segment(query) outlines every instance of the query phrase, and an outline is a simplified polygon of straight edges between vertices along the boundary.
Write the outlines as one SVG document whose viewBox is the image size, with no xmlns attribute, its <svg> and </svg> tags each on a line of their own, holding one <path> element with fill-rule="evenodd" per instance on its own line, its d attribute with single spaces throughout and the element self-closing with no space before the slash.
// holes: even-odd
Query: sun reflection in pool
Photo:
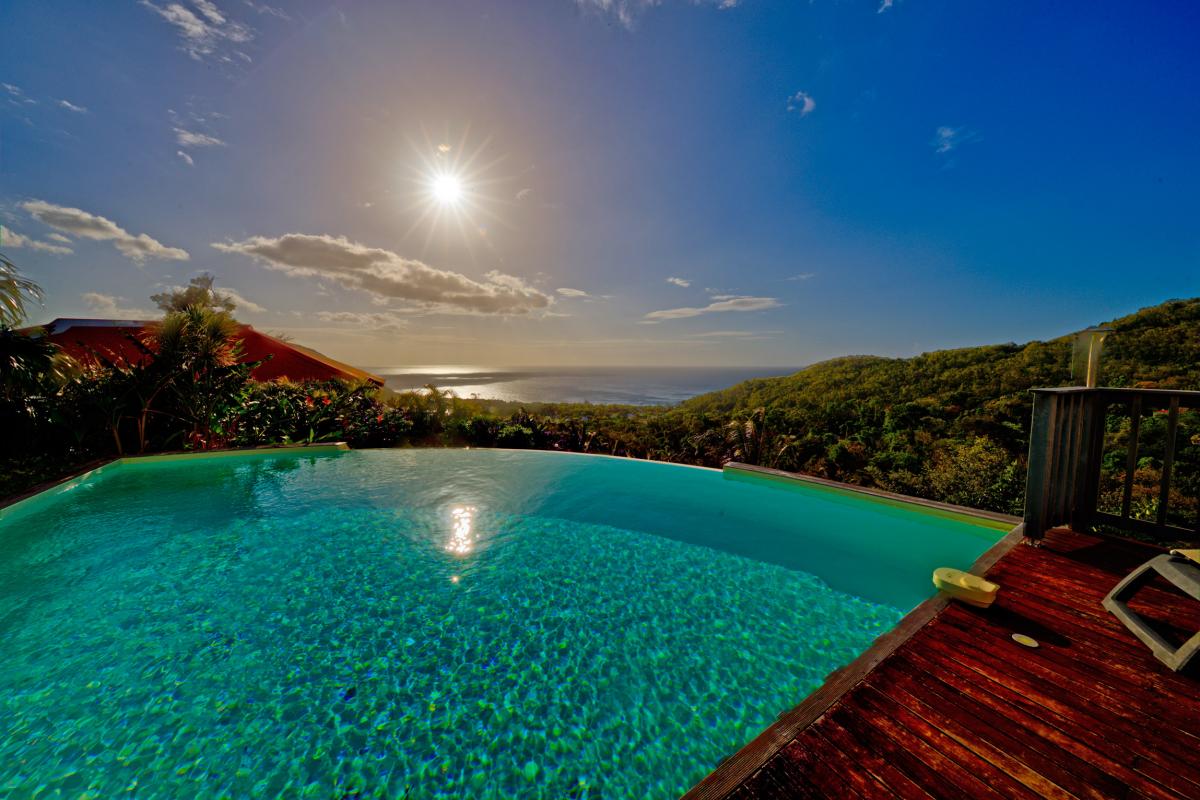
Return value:
<svg viewBox="0 0 1200 800">
<path fill-rule="evenodd" d="M 473 520 L 476 509 L 471 506 L 458 506 L 451 509 L 451 536 L 446 548 L 450 552 L 461 555 L 469 554 L 474 549 Z"/>
</svg>

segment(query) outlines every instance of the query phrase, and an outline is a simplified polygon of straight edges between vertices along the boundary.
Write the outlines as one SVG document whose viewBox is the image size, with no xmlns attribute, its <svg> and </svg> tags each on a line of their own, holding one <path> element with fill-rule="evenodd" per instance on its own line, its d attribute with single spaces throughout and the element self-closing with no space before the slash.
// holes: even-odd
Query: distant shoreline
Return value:
<svg viewBox="0 0 1200 800">
<path fill-rule="evenodd" d="M 495 367 L 476 365 L 424 365 L 409 367 L 369 367 L 370 371 L 385 378 L 387 388 L 397 391 L 412 391 L 431 384 L 454 392 L 458 397 L 517 402 L 588 402 L 602 404 L 645 405 L 672 405 L 694 396 L 729 387 L 744 380 L 794 374 L 800 367 Z"/>
</svg>

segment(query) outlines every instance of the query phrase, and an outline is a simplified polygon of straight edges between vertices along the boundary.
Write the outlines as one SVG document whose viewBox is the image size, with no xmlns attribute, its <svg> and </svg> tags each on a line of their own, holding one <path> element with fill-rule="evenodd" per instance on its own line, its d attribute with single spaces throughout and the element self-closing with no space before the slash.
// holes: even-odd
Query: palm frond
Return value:
<svg viewBox="0 0 1200 800">
<path fill-rule="evenodd" d="M 26 307 L 27 302 L 35 302 L 40 304 L 43 298 L 43 291 L 37 283 L 22 276 L 12 262 L 0 253 L 0 325 L 14 327 L 20 324 L 27 316 Z"/>
</svg>

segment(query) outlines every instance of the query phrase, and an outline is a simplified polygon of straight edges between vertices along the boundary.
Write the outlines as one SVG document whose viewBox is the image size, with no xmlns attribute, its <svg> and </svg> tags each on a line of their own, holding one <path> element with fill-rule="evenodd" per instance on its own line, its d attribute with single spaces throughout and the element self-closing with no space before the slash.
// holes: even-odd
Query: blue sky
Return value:
<svg viewBox="0 0 1200 800">
<path fill-rule="evenodd" d="M 56 3 L 10 0 L 0 10 L 0 213 L 4 252 L 48 290 L 43 316 L 145 316 L 151 294 L 207 270 L 242 300 L 238 318 L 360 364 L 803 364 L 846 353 L 909 355 L 936 348 L 1049 337 L 1165 300 L 1200 294 L 1200 7 L 1189 3 L 985 3 L 918 0 L 723 1 L 578 0 L 378 2 L 167 0 Z M 459 182 L 461 199 L 438 198 L 430 189 L 438 174 Z"/>
</svg>

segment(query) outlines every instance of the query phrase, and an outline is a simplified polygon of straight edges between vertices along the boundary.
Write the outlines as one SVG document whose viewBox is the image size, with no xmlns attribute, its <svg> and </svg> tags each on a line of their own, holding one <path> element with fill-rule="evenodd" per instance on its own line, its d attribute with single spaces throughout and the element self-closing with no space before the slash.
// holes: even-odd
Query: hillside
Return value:
<svg viewBox="0 0 1200 800">
<path fill-rule="evenodd" d="M 913 358 L 886 358 L 871 356 L 849 356 L 818 363 L 790 376 L 750 380 L 721 391 L 698 396 L 683 404 L 694 411 L 725 413 L 764 406 L 783 409 L 820 407 L 824 405 L 880 401 L 886 405 L 940 398 L 968 409 L 1026 392 L 1032 387 L 1070 385 L 1070 364 L 1074 333 L 1046 342 L 994 345 L 929 352 Z M 1101 383 L 1110 386 L 1154 386 L 1164 388 L 1200 388 L 1200 298 L 1170 301 L 1106 323 L 1115 330 L 1105 342 Z"/>
<path fill-rule="evenodd" d="M 820 363 L 787 377 L 753 380 L 690 400 L 668 414 L 679 421 L 726 419 L 752 423 L 754 437 L 746 444 L 745 432 L 726 423 L 726 432 L 735 432 L 733 457 L 749 458 L 783 468 L 955 502 L 1013 512 L 1020 510 L 1032 387 L 1071 385 L 1073 333 L 1047 342 L 995 345 L 933 352 L 911 358 L 845 357 Z M 1101 378 L 1102 385 L 1200 389 L 1200 299 L 1168 301 L 1107 323 L 1114 329 L 1105 344 Z M 1185 439 L 1180 445 L 1189 458 L 1195 445 Z M 1194 421 L 1188 418 L 1183 429 L 1189 434 Z"/>
<path fill-rule="evenodd" d="M 252 446 L 277 442 L 347 440 L 355 446 L 460 445 L 571 450 L 712 466 L 737 460 L 986 509 L 1021 512 L 1033 387 L 1070 385 L 1073 335 L 1053 340 L 937 351 L 906 359 L 854 356 L 819 363 L 787 377 L 752 380 L 669 407 L 606 406 L 586 404 L 519 404 L 457 398 L 438 390 L 399 394 L 335 382 L 302 384 L 252 382 L 243 366 L 221 375 L 220 391 L 195 389 L 176 378 L 171 395 L 158 400 L 143 442 L 137 422 L 147 410 L 141 398 L 157 396 L 132 390 L 160 373 L 108 367 L 83 371 L 0 407 L 9 434 L 0 450 L 0 496 L 15 493 L 85 462 L 127 452 L 152 452 L 186 446 L 199 425 L 213 432 L 211 446 Z M 1167 302 L 1113 321 L 1102 364 L 1102 384 L 1200 389 L 1200 299 Z M 1200 413 L 1181 413 L 1171 509 L 1190 520 L 1200 511 Z M 1153 447 L 1147 447 L 1138 465 L 1136 501 L 1152 515 L 1160 474 Z M 1125 421 L 1110 417 L 1106 491 L 1114 491 L 1124 466 Z M 1142 421 L 1143 442 L 1162 444 L 1162 415 L 1149 415 Z"/>
</svg>

